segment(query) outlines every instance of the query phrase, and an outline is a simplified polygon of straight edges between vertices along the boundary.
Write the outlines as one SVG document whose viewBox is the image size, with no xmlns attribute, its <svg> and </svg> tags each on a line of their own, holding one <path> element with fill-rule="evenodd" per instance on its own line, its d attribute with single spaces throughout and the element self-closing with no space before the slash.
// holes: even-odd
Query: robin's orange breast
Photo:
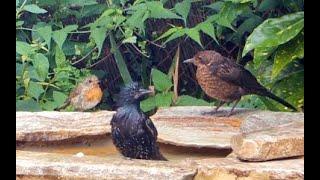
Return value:
<svg viewBox="0 0 320 180">
<path fill-rule="evenodd" d="M 209 69 L 205 66 L 201 66 L 197 68 L 196 77 L 199 84 L 203 90 L 207 95 L 211 97 L 222 101 L 229 102 L 234 100 L 238 98 L 239 91 L 239 87 L 226 82 L 222 80 L 218 77 L 213 75 L 212 74 Z"/>
<path fill-rule="evenodd" d="M 85 100 L 91 102 L 96 101 L 100 101 L 102 97 L 103 93 L 100 87 L 98 86 L 100 85 L 98 85 L 94 86 L 95 87 L 89 89 L 86 93 L 85 96 Z"/>
</svg>

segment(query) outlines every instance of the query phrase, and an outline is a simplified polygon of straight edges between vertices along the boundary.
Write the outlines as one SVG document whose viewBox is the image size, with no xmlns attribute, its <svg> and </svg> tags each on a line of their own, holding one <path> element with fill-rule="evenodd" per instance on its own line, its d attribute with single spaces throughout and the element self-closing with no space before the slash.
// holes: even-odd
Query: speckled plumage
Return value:
<svg viewBox="0 0 320 180">
<path fill-rule="evenodd" d="M 196 54 L 193 58 L 185 61 L 185 62 L 190 63 L 190 62 L 197 66 L 196 77 L 199 84 L 205 93 L 209 96 L 213 98 L 217 99 L 221 101 L 220 105 L 224 104 L 223 103 L 236 101 L 235 106 L 242 96 L 250 94 L 255 94 L 268 97 L 273 99 L 286 106 L 296 111 L 296 108 L 284 100 L 280 98 L 273 94 L 259 83 L 255 77 L 247 70 L 242 66 L 227 58 L 223 56 L 217 52 L 208 50 L 209 51 L 201 51 Z M 232 113 L 234 106 L 230 111 L 229 115 Z M 216 111 L 219 107 L 221 106 L 217 106 Z"/>
<path fill-rule="evenodd" d="M 137 83 L 133 83 L 121 91 L 119 98 L 118 105 L 120 106 L 117 110 L 111 121 L 111 132 L 113 143 L 121 154 L 126 157 L 138 159 L 157 160 L 166 160 L 162 155 L 159 150 L 157 142 L 157 130 L 152 121 L 144 114 L 140 108 L 140 101 L 145 97 L 146 93 L 142 93 L 144 90 L 139 87 Z"/>
</svg>

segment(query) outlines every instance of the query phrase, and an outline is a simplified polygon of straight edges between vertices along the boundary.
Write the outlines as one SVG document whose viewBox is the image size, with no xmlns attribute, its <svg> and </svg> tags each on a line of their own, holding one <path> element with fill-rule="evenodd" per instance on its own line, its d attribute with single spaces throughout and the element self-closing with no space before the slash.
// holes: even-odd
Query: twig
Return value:
<svg viewBox="0 0 320 180">
<path fill-rule="evenodd" d="M 91 51 L 90 49 L 90 53 L 89 51 L 85 56 L 78 60 L 70 64 L 74 65 L 82 61 L 88 57 L 93 51 L 97 49 L 97 47 L 93 48 Z"/>
</svg>

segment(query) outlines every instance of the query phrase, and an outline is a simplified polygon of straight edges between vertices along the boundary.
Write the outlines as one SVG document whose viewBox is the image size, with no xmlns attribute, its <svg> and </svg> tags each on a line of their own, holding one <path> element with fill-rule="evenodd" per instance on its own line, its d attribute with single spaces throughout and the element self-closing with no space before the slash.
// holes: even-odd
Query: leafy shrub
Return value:
<svg viewBox="0 0 320 180">
<path fill-rule="evenodd" d="M 68 94 L 81 79 L 90 74 L 97 73 L 102 78 L 108 77 L 108 72 L 94 70 L 95 66 L 109 56 L 113 55 L 120 75 L 124 83 L 128 83 L 134 80 L 140 81 L 147 86 L 152 82 L 158 93 L 141 104 L 145 112 L 156 107 L 175 105 L 207 105 L 211 103 L 204 100 L 201 91 L 193 92 L 188 91 L 187 85 L 183 79 L 174 76 L 179 76 L 177 72 L 172 70 L 181 59 L 186 58 L 182 55 L 189 51 L 187 47 L 179 46 L 182 50 L 174 49 L 171 44 L 189 43 L 197 49 L 214 49 L 244 65 L 257 76 L 258 80 L 278 95 L 299 107 L 304 104 L 304 87 L 303 83 L 304 75 L 304 2 L 300 0 L 265 0 L 261 1 L 251 0 L 240 0 L 200 1 L 185 0 L 177 2 L 163 0 L 159 1 L 145 0 L 109 0 L 105 2 L 93 0 L 40 0 L 36 1 L 16 0 L 16 109 L 32 111 L 43 110 L 52 110 L 64 103 Z M 263 98 L 255 96 L 248 96 L 243 98 L 239 105 L 245 107 L 278 110 L 285 110 L 282 106 Z M 170 58 L 172 62 L 169 71 L 165 68 L 155 67 L 158 58 L 150 44 L 160 49 L 171 49 L 176 51 L 177 56 Z M 162 32 L 163 27 L 157 26 L 150 32 L 150 22 L 165 22 L 168 27 Z M 194 12 L 201 12 L 201 21 L 194 21 Z M 143 60 L 130 63 L 128 58 L 136 56 Z M 180 79 L 179 86 L 176 79 Z M 110 96 L 107 92 L 104 96 Z"/>
</svg>

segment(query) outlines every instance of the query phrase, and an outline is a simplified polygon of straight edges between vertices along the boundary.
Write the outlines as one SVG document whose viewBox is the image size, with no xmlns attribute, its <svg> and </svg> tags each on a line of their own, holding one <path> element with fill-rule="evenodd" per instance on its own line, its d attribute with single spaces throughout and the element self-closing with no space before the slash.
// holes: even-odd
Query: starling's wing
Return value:
<svg viewBox="0 0 320 180">
<path fill-rule="evenodd" d="M 145 125 L 147 131 L 152 134 L 152 135 L 155 139 L 156 141 L 158 133 L 156 128 L 153 123 L 149 118 L 146 118 Z"/>
<path fill-rule="evenodd" d="M 223 80 L 233 84 L 250 91 L 263 88 L 259 83 L 256 78 L 252 75 L 250 71 L 246 70 L 245 68 L 240 65 L 236 64 L 236 63 L 229 59 L 227 59 L 224 61 L 219 63 L 211 64 L 210 68 L 213 75 L 217 76 Z"/>
</svg>

